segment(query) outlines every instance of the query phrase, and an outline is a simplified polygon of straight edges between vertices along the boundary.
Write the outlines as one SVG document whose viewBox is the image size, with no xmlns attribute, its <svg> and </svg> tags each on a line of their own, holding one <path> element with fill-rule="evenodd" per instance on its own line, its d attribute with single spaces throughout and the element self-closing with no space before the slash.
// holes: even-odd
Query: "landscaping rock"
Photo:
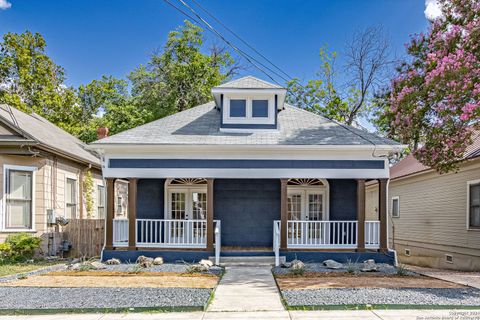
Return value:
<svg viewBox="0 0 480 320">
<path fill-rule="evenodd" d="M 305 264 L 301 261 L 296 259 L 297 260 L 293 260 L 290 265 L 290 269 L 297 270 L 303 269 L 305 268 Z"/>
<path fill-rule="evenodd" d="M 92 261 L 94 262 L 90 262 L 89 265 L 90 265 L 92 269 L 97 270 L 106 269 L 106 265 L 98 261 Z"/>
<path fill-rule="evenodd" d="M 370 259 L 363 262 L 363 268 L 360 270 L 363 272 L 374 272 L 378 271 L 378 268 L 374 260 L 372 259 Z"/>
<path fill-rule="evenodd" d="M 153 261 L 153 265 L 162 265 L 164 262 L 163 258 L 161 257 L 156 257 Z"/>
<path fill-rule="evenodd" d="M 81 263 L 75 263 L 70 265 L 69 265 L 67 269 L 75 271 L 81 270 L 80 269 L 82 265 Z"/>
<path fill-rule="evenodd" d="M 153 261 L 154 259 L 152 258 L 141 255 L 141 256 L 138 257 L 136 262 L 140 267 L 144 268 L 148 268 L 152 266 L 153 265 Z"/>
<path fill-rule="evenodd" d="M 208 270 L 208 268 L 203 265 L 199 264 L 193 264 L 188 266 L 186 271 L 190 273 L 198 273 L 207 272 Z"/>
<path fill-rule="evenodd" d="M 340 269 L 344 267 L 344 265 L 343 264 L 338 262 L 334 260 L 325 260 L 323 263 L 327 268 L 332 269 Z"/>
<path fill-rule="evenodd" d="M 212 261 L 206 259 L 202 259 L 201 261 L 200 259 L 199 265 L 204 266 L 207 270 L 211 267 L 213 266 L 213 262 L 210 262 Z"/>
<path fill-rule="evenodd" d="M 113 258 L 106 261 L 107 266 L 108 265 L 117 265 L 121 264 L 121 261 L 119 259 Z"/>
</svg>

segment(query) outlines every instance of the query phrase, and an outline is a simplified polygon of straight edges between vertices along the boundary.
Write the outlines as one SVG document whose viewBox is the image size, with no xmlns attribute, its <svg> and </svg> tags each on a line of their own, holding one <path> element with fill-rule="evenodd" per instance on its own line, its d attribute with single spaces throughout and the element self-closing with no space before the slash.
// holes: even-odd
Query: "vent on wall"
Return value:
<svg viewBox="0 0 480 320">
<path fill-rule="evenodd" d="M 446 254 L 445 257 L 447 263 L 453 263 L 453 256 L 448 254 Z"/>
<path fill-rule="evenodd" d="M 405 256 L 410 256 L 410 249 L 405 249 Z"/>
</svg>

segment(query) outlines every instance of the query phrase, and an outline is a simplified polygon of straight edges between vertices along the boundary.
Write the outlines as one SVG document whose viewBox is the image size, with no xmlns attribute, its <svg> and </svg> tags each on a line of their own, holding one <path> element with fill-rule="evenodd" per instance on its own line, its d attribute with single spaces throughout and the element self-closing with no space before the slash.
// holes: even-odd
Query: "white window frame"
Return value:
<svg viewBox="0 0 480 320">
<path fill-rule="evenodd" d="M 271 94 L 230 94 L 224 95 L 223 106 L 223 123 L 226 124 L 275 124 L 276 111 L 275 108 L 275 96 Z M 230 117 L 230 100 L 246 100 L 246 117 Z M 253 117 L 252 104 L 253 106 L 252 100 L 268 100 L 268 117 Z"/>
<path fill-rule="evenodd" d="M 390 213 L 392 218 L 400 218 L 400 197 L 398 196 L 393 196 L 391 199 L 391 209 Z M 397 209 L 398 214 L 396 215 L 392 214 L 394 213 L 394 200 L 397 200 L 398 206 L 398 211 Z"/>
<path fill-rule="evenodd" d="M 67 219 L 77 219 L 77 217 L 80 217 L 79 212 L 80 197 L 79 190 L 79 181 L 77 176 L 72 174 L 66 174 L 65 176 L 64 189 L 64 217 L 67 218 L 67 183 L 68 179 L 76 181 L 75 182 L 75 192 L 76 190 L 75 197 L 75 202 L 76 200 L 75 207 L 75 217 L 70 217 Z"/>
<path fill-rule="evenodd" d="M 473 185 L 478 184 L 480 183 L 480 179 L 476 179 L 478 180 L 473 180 L 467 181 L 467 196 L 466 215 L 466 226 L 467 230 L 472 231 L 480 231 L 480 228 L 478 227 L 471 227 L 470 224 L 470 186 Z"/>
<path fill-rule="evenodd" d="M 35 222 L 36 210 L 35 201 L 36 203 L 36 172 L 38 171 L 38 167 L 32 166 L 27 166 L 9 165 L 5 164 L 3 167 L 3 196 L 1 200 L 2 202 L 0 206 L 2 210 L 0 215 L 1 223 L 1 232 L 6 232 L 10 233 L 17 232 L 36 232 Z M 6 228 L 6 209 L 7 203 L 6 199 L 7 195 L 7 172 L 10 170 L 28 171 L 32 173 L 32 186 L 31 193 L 32 191 L 31 208 L 31 223 L 32 227 L 28 229 L 26 228 L 17 229 L 13 228 Z"/>
<path fill-rule="evenodd" d="M 323 216 L 324 216 L 323 220 L 318 221 L 329 221 L 330 217 L 329 212 L 329 188 L 322 179 L 323 186 L 301 186 L 291 185 L 287 186 L 287 196 L 297 194 L 301 194 L 301 215 L 302 219 L 299 221 L 310 221 L 306 217 L 309 199 L 309 195 L 314 194 L 321 194 L 323 198 L 322 204 Z"/>
<path fill-rule="evenodd" d="M 100 219 L 100 218 L 105 219 L 106 217 L 106 201 L 105 186 L 102 184 L 97 184 L 96 187 L 96 207 L 96 217 Z M 99 210 L 100 199 L 99 198 L 99 189 L 100 187 L 103 188 L 104 205 L 103 206 L 104 212 L 104 216 L 102 217 L 100 217 Z"/>
</svg>

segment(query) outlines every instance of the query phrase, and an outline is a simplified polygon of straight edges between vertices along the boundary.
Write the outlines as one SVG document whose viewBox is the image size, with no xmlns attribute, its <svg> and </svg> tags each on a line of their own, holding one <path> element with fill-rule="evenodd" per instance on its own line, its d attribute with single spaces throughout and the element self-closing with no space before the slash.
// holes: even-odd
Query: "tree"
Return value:
<svg viewBox="0 0 480 320">
<path fill-rule="evenodd" d="M 411 144 L 415 157 L 425 165 L 435 168 L 440 174 L 458 169 L 458 163 L 463 157 L 467 146 L 472 143 L 471 137 L 474 130 L 479 129 L 480 99 L 480 0 L 439 0 L 443 16 L 433 21 L 427 33 L 415 35 L 406 47 L 411 60 L 400 65 L 398 76 L 392 82 L 390 101 L 390 108 L 385 111 L 384 117 L 390 120 L 391 131 L 398 135 L 402 141 Z"/>
<path fill-rule="evenodd" d="M 0 44 L 0 103 L 5 103 L 26 112 L 35 112 L 71 133 L 75 133 L 79 109 L 74 90 L 63 85 L 65 78 L 63 69 L 52 61 L 45 52 L 46 42 L 40 34 L 27 31 L 22 34 L 8 33 L 3 36 L 3 40 Z"/>
<path fill-rule="evenodd" d="M 380 87 L 386 76 L 386 71 L 391 63 L 389 59 L 389 45 L 385 36 L 380 28 L 372 27 L 356 33 L 346 45 L 346 62 L 344 67 L 347 80 L 345 85 L 339 87 L 336 72 L 334 71 L 337 53 L 329 53 L 323 46 L 320 50 L 320 58 L 321 62 L 320 69 L 317 73 L 318 79 L 309 80 L 303 87 L 297 78 L 287 83 L 289 92 L 288 99 L 290 103 L 349 125 L 353 124 L 360 116 L 367 116 L 371 108 L 371 102 L 374 94 Z"/>
<path fill-rule="evenodd" d="M 202 29 L 186 20 L 184 25 L 169 33 L 167 42 L 162 53 L 153 54 L 147 65 L 139 67 L 129 75 L 132 85 L 132 93 L 135 104 L 149 113 L 153 120 L 184 110 L 211 100 L 211 88 L 217 85 L 234 74 L 237 68 L 230 54 L 222 48 L 214 47 L 209 54 L 202 53 L 203 39 Z"/>
</svg>

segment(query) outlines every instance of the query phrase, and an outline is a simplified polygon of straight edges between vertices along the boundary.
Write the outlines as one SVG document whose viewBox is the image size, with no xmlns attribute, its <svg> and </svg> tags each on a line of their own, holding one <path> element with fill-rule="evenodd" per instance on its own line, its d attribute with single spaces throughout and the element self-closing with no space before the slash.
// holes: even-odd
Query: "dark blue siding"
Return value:
<svg viewBox="0 0 480 320">
<path fill-rule="evenodd" d="M 378 252 L 366 252 L 362 253 L 354 252 L 325 252 L 303 251 L 281 251 L 280 255 L 286 257 L 286 261 L 290 262 L 291 261 L 297 259 L 307 263 L 322 262 L 328 259 L 332 259 L 342 263 L 346 263 L 351 262 L 355 263 L 358 262 L 362 262 L 369 259 L 374 259 L 376 263 L 385 263 L 393 265 L 395 260 L 393 252 L 384 253 Z"/>
<path fill-rule="evenodd" d="M 280 181 L 277 179 L 216 179 L 214 183 L 214 218 L 221 220 L 222 238 L 222 245 L 227 246 L 241 246 L 252 247 L 257 246 L 268 247 L 272 247 L 273 223 L 274 220 L 280 220 Z"/>
<path fill-rule="evenodd" d="M 357 220 L 357 211 L 356 207 L 357 197 L 357 184 L 356 180 L 350 179 L 330 179 L 328 180 L 330 187 L 330 201 L 329 205 L 330 211 L 330 220 Z"/>
<path fill-rule="evenodd" d="M 139 179 L 137 186 L 137 218 L 142 219 L 164 219 L 164 189 L 165 179 Z"/>
</svg>

